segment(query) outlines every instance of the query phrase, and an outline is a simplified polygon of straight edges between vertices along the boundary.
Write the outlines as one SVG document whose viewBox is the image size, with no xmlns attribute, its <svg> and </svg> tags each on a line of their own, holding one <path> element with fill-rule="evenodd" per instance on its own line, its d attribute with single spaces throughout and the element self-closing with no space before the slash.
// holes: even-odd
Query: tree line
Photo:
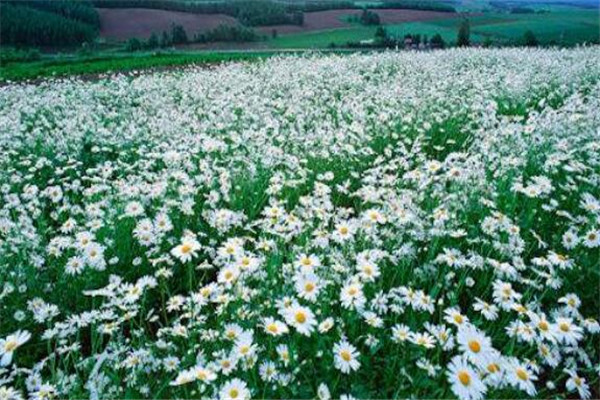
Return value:
<svg viewBox="0 0 600 400">
<path fill-rule="evenodd" d="M 91 0 L 95 6 L 103 8 L 139 8 L 158 9 L 203 14 L 225 14 L 233 17 L 246 26 L 266 26 L 282 24 L 288 24 L 303 25 L 303 12 L 310 12 L 337 9 L 360 9 L 364 7 L 352 1 L 339 1 L 329 0 L 321 1 L 289 2 L 270 0 L 241 0 L 206 2 L 194 2 L 175 0 Z M 390 0 L 372 4 L 368 8 L 387 9 L 385 8 L 426 10 L 448 12 L 455 12 L 455 8 L 446 2 L 426 0 Z"/>
<path fill-rule="evenodd" d="M 347 42 L 345 47 L 356 48 L 397 48 L 420 49 L 441 49 L 445 48 L 449 45 L 454 45 L 458 47 L 467 47 L 475 45 L 471 40 L 471 36 L 470 21 L 465 17 L 459 25 L 457 31 L 456 42 L 448 44 L 439 33 L 435 33 L 429 38 L 426 34 L 412 33 L 408 33 L 401 37 L 389 33 L 387 29 L 383 26 L 378 26 L 375 32 L 373 40 L 358 42 Z M 490 36 L 486 36 L 483 42 L 476 44 L 485 47 L 490 47 L 495 45 L 517 45 L 531 47 L 539 46 L 539 42 L 533 31 L 528 30 L 523 33 L 522 39 L 507 43 L 494 43 Z M 329 47 L 336 47 L 336 43 L 331 43 Z"/>
<path fill-rule="evenodd" d="M 238 25 L 230 25 L 222 24 L 215 28 L 198 34 L 191 38 L 188 35 L 183 26 L 175 24 L 171 27 L 171 32 L 163 31 L 161 35 L 154 33 L 145 41 L 135 38 L 129 39 L 126 44 L 126 51 L 132 51 L 149 50 L 183 44 L 192 43 L 231 42 L 249 42 L 261 40 L 265 37 L 258 34 L 251 28 Z"/>
<path fill-rule="evenodd" d="M 223 14 L 231 16 L 235 18 L 244 25 L 249 26 L 266 26 L 284 24 L 288 24 L 303 25 L 303 15 L 301 11 L 288 9 L 284 4 L 273 1 L 267 0 L 208 2 L 191 2 L 172 0 L 93 0 L 92 2 L 96 7 L 105 8 L 139 8 L 156 9 L 201 14 Z"/>
<path fill-rule="evenodd" d="M 31 1 L 9 2 L 0 2 L 0 40 L 3 45 L 46 46 L 69 46 L 93 41 L 98 34 L 99 24 L 97 13 L 90 3 L 55 0 L 51 2 Z"/>
</svg>

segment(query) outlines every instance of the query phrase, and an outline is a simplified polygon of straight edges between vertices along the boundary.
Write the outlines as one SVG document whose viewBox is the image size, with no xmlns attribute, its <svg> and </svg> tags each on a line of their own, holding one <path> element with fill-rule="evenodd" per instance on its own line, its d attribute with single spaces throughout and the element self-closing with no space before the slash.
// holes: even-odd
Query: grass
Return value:
<svg viewBox="0 0 600 400">
<path fill-rule="evenodd" d="M 584 42 L 598 42 L 600 29 L 600 25 L 597 10 L 586 10 L 570 8 L 566 8 L 542 14 L 523 14 L 489 13 L 469 18 L 471 25 L 471 41 L 481 43 L 488 37 L 498 44 L 519 44 L 525 32 L 531 29 L 542 45 L 556 44 L 569 46 Z M 278 48 L 324 48 L 329 46 L 333 43 L 337 46 L 343 46 L 350 42 L 373 39 L 376 28 L 356 24 L 350 27 L 290 34 L 280 36 L 268 42 L 269 47 Z M 397 37 L 402 37 L 409 34 L 417 34 L 431 36 L 438 33 L 449 43 L 455 43 L 459 25 L 464 17 L 460 16 L 456 18 L 386 25 L 387 32 Z"/>
<path fill-rule="evenodd" d="M 597 226 L 597 208 L 580 206 L 586 195 L 599 199 L 596 140 L 598 99 L 584 87 L 598 88 L 597 64 L 597 50 L 466 50 L 462 51 L 372 54 L 362 57 L 284 60 L 258 64 L 253 70 L 211 71 L 200 82 L 192 71 L 167 79 L 150 75 L 143 85 L 131 79 L 113 79 L 102 85 L 72 83 L 41 85 L 37 90 L 16 86 L 0 90 L 0 118 L 8 123 L 2 142 L 0 183 L 7 201 L 0 204 L 2 219 L 1 282 L 19 290 L 4 290 L 0 339 L 20 328 L 32 333 L 31 340 L 16 352 L 10 385 L 21 389 L 35 377 L 61 388 L 56 398 L 88 398 L 88 382 L 104 381 L 103 398 L 213 398 L 232 378 L 241 378 L 258 398 L 315 398 L 318 385 L 324 383 L 335 399 L 348 392 L 359 398 L 454 398 L 447 371 L 451 360 L 465 358 L 464 342 L 453 348 L 440 341 L 427 349 L 414 338 L 397 341 L 392 329 L 403 323 L 416 334 L 430 329 L 425 323 L 448 326 L 445 336 L 454 340 L 459 329 L 443 319 L 446 311 L 455 306 L 498 351 L 497 359 L 509 374 L 512 362 L 534 363 L 538 398 L 568 398 L 563 368 L 545 366 L 536 344 L 514 339 L 509 327 L 528 318 L 515 305 L 529 308 L 528 315 L 548 315 L 552 322 L 566 313 L 559 297 L 570 292 L 579 295 L 583 317 L 597 316 L 600 305 L 596 281 L 600 247 L 564 247 L 561 234 L 572 230 L 580 237 Z M 305 274 L 294 264 L 305 251 L 324 261 L 315 271 L 326 283 L 315 301 L 300 300 L 322 320 L 330 316 L 336 323 L 331 330 L 303 336 L 291 320 L 289 333 L 275 339 L 265 332 L 264 317 L 281 317 L 279 305 L 303 293 L 293 283 Z M 229 323 L 237 323 L 252 335 L 256 359 L 219 375 L 199 393 L 200 375 L 180 386 L 169 385 L 177 375 L 198 364 L 212 363 L 240 347 L 223 333 Z M 101 272 L 86 265 L 79 276 L 65 272 L 65 261 L 83 253 L 75 238 L 97 219 L 101 223 L 90 235 L 104 247 L 108 265 Z M 573 348 L 558 339 L 551 343 L 587 380 L 597 398 L 598 376 L 574 349 L 598 364 L 598 337 L 586 332 Z M 366 323 L 362 309 L 342 305 L 339 298 L 345 282 L 359 282 L 371 305 L 379 294 L 386 295 L 379 328 Z M 237 261 L 213 255 L 233 238 L 257 264 L 256 271 L 246 269 L 232 286 L 216 276 Z M 473 307 L 475 297 L 498 304 L 493 285 L 499 281 L 511 282 L 517 301 L 488 322 Z M 151 249 L 142 244 L 134 230 L 163 212 L 169 216 L 173 229 L 159 235 Z M 361 367 L 346 376 L 334 365 L 335 343 L 342 338 L 357 348 Z M 197 232 L 203 248 L 188 261 L 165 257 L 181 242 L 185 231 Z M 14 316 L 37 298 L 57 306 L 61 314 L 36 323 L 29 312 L 21 319 Z M 213 211 L 243 211 L 248 220 L 223 232 L 211 217 Z M 513 185 L 544 176 L 552 183 L 551 194 L 528 196 Z M 485 395 L 490 398 L 525 398 L 525 394 L 503 377 Z M 374 261 L 382 276 L 367 280 L 357 272 L 364 254 L 386 254 Z M 268 382 L 260 377 L 261 364 L 270 361 L 294 380 Z M 405 289 L 427 300 L 433 311 L 423 313 L 408 301 L 396 300 Z M 353 237 L 336 243 L 337 223 L 348 220 L 358 227 Z M 109 281 L 117 288 L 110 297 L 84 295 L 83 291 L 105 287 Z M 544 267 L 555 250 L 575 267 Z M 174 371 L 152 366 L 170 355 L 180 362 Z M 63 201 L 52 201 L 46 193 L 56 185 L 65 189 Z M 504 118 L 535 113 L 536 128 L 529 132 L 530 121 Z M 292 356 L 280 363 L 276 345 L 287 345 Z M 128 204 L 139 199 L 142 214 L 127 215 Z M 368 224 L 369 210 L 384 214 L 389 219 Z M 543 283 L 559 277 L 564 286 L 553 291 Z M 281 201 L 281 218 L 271 218 L 268 209 Z M 166 308 L 179 295 L 191 306 Z M 303 223 L 292 236 L 284 232 L 288 223 Z M 204 289 L 223 297 L 203 303 Z M 75 221 L 74 231 L 61 228 L 68 217 Z M 452 212 L 446 222 L 437 220 L 441 209 Z M 32 254 L 41 256 L 44 267 L 34 266 Z M 74 383 L 62 389 L 64 376 L 71 376 Z M 192 199 L 189 213 L 178 205 Z M 457 250 L 451 258 L 439 258 L 447 250 Z M 42 337 L 47 328 L 61 336 Z M 196 269 L 205 260 L 213 270 Z M 481 104 L 496 104 L 497 109 L 481 109 Z M 557 168 L 548 168 L 551 160 L 561 160 Z M 212 144 L 224 145 L 216 151 L 207 151 Z M 396 219 L 409 211 L 407 223 Z M 516 71 L 522 78 L 509 85 Z M 419 364 L 430 362 L 433 373 Z"/>
<path fill-rule="evenodd" d="M 64 56 L 47 58 L 39 61 L 7 63 L 0 68 L 0 81 L 18 81 L 41 78 L 108 73 L 114 71 L 130 71 L 140 69 L 173 67 L 192 64 L 214 64 L 232 61 L 252 61 L 271 56 L 278 53 L 271 51 L 249 52 L 239 51 L 241 52 L 181 52 L 126 54 L 104 54 L 88 56 Z"/>
<path fill-rule="evenodd" d="M 345 45 L 349 42 L 356 42 L 373 38 L 376 28 L 374 27 L 361 26 L 357 25 L 349 28 L 333 29 L 284 35 L 271 39 L 268 43 L 269 47 L 278 48 L 288 48 L 292 49 L 305 48 L 326 48 L 332 43 L 337 46 L 341 46 Z"/>
<path fill-rule="evenodd" d="M 342 28 L 280 35 L 265 42 L 267 49 L 258 51 L 205 51 L 199 52 L 185 51 L 147 52 L 132 54 L 110 51 L 104 51 L 88 56 L 78 55 L 44 56 L 38 61 L 22 61 L 0 64 L 0 82 L 24 80 L 75 75 L 93 75 L 116 71 L 129 71 L 141 69 L 174 67 L 192 64 L 206 65 L 232 61 L 251 61 L 269 57 L 284 49 L 325 49 L 331 46 L 344 47 L 350 42 L 358 42 L 374 38 L 376 27 L 354 24 L 347 28 Z M 542 45 L 555 44 L 569 46 L 584 42 L 599 42 L 600 23 L 597 10 L 570 8 L 551 8 L 550 12 L 541 14 L 525 14 L 487 13 L 469 18 L 471 23 L 471 40 L 476 43 L 481 43 L 487 38 L 498 44 L 519 44 L 525 32 L 530 29 Z M 439 33 L 448 44 L 455 44 L 458 28 L 463 17 L 448 19 L 405 23 L 385 26 L 389 33 L 400 38 L 409 34 L 418 34 L 430 37 Z"/>
<path fill-rule="evenodd" d="M 505 22 L 495 22 L 491 24 L 483 24 L 474 26 L 471 32 L 484 36 L 491 36 L 503 41 L 516 41 L 521 39 L 527 30 L 531 30 L 542 44 L 549 44 L 554 43 L 566 45 L 572 45 L 583 42 L 598 42 L 599 38 L 600 26 L 597 10 L 575 10 L 557 13 L 512 15 L 507 16 Z"/>
</svg>

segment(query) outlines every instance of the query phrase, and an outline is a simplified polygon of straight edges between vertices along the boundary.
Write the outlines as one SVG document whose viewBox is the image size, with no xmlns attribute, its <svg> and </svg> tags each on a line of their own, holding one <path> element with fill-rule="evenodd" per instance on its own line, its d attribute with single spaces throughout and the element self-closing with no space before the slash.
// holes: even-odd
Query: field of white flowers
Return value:
<svg viewBox="0 0 600 400">
<path fill-rule="evenodd" d="M 0 87 L 0 399 L 104 398 L 406 398 L 587 398 L 600 396 L 600 115 L 600 50 L 594 47 L 569 50 L 454 50 L 429 53 L 386 53 L 366 55 L 285 57 L 252 64 L 234 64 L 83 82 L 76 79 Z"/>
</svg>

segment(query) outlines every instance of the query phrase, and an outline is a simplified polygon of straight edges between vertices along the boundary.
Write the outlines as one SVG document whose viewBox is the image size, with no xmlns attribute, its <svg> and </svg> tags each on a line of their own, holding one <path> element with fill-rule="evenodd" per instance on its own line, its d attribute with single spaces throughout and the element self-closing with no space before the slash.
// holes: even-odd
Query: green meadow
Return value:
<svg viewBox="0 0 600 400">
<path fill-rule="evenodd" d="M 600 28 L 598 10 L 585 10 L 563 7 L 549 12 L 530 14 L 484 13 L 480 15 L 468 17 L 471 24 L 471 40 L 475 43 L 482 43 L 488 38 L 494 43 L 504 45 L 519 45 L 525 32 L 531 29 L 541 45 L 561 45 L 570 46 L 581 42 L 598 43 Z M 275 48 L 322 48 L 332 45 L 343 46 L 350 42 L 357 42 L 374 38 L 376 27 L 357 24 L 347 28 L 343 28 L 283 35 L 268 41 L 268 46 Z M 391 36 L 402 37 L 409 34 L 417 34 L 431 36 L 439 34 L 450 44 L 455 42 L 459 25 L 464 17 L 458 15 L 457 18 L 386 25 L 386 29 Z"/>
</svg>

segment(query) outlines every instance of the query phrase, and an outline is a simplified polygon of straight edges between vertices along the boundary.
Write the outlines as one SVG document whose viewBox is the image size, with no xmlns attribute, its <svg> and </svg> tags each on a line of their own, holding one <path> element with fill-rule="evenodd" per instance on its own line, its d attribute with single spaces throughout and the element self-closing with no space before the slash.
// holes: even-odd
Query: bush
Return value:
<svg viewBox="0 0 600 400">
<path fill-rule="evenodd" d="M 457 44 L 459 47 L 463 47 L 471 45 L 470 44 L 470 25 L 468 20 L 464 19 L 461 23 L 461 24 L 459 28 L 457 39 Z"/>
<path fill-rule="evenodd" d="M 173 25 L 171 31 L 171 40 L 172 44 L 184 44 L 188 42 L 188 39 L 187 34 L 183 26 L 179 25 Z"/>
<path fill-rule="evenodd" d="M 142 50 L 142 43 L 139 39 L 135 38 L 131 38 L 127 41 L 126 46 L 126 50 L 132 52 L 138 51 Z"/>
<path fill-rule="evenodd" d="M 159 47 L 159 40 L 157 35 L 153 32 L 150 37 L 147 41 L 146 43 L 146 47 L 150 49 L 154 49 L 158 47 Z"/>
<path fill-rule="evenodd" d="M 532 31 L 531 30 L 527 30 L 524 34 L 523 38 L 523 42 L 525 46 L 532 47 L 534 47 L 538 45 L 538 41 L 536 37 Z"/>
<path fill-rule="evenodd" d="M 432 47 L 435 48 L 444 48 L 445 46 L 445 42 L 441 35 L 438 33 L 434 35 L 433 35 L 429 42 Z"/>
<path fill-rule="evenodd" d="M 160 43 L 160 47 L 164 48 L 169 46 L 172 44 L 171 39 L 166 31 L 163 31 L 161 37 Z"/>
<path fill-rule="evenodd" d="M 379 25 L 380 23 L 380 18 L 378 14 L 365 8 L 362 13 L 360 17 L 360 20 L 361 24 L 366 25 Z"/>
<path fill-rule="evenodd" d="M 233 26 L 223 24 L 212 30 L 199 34 L 194 41 L 202 43 L 213 42 L 248 42 L 260 40 L 262 37 L 256 33 L 253 29 L 241 26 Z"/>
<path fill-rule="evenodd" d="M 0 52 L 0 65 L 5 65 L 9 63 L 16 62 L 34 61 L 41 59 L 41 52 L 37 49 L 30 49 L 24 50 L 12 48 L 3 48 Z"/>
</svg>

